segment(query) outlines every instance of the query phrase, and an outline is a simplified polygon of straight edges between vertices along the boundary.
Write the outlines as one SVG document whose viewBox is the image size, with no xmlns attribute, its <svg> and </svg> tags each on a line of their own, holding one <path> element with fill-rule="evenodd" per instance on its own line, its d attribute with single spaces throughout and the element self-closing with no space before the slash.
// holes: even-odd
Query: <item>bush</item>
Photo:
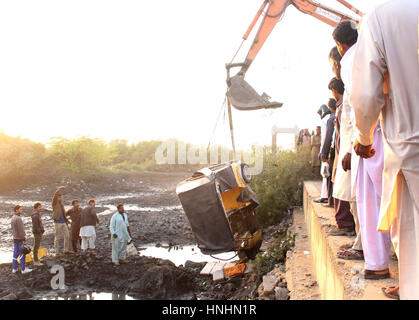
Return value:
<svg viewBox="0 0 419 320">
<path fill-rule="evenodd" d="M 256 211 L 259 223 L 263 226 L 269 226 L 280 222 L 287 212 L 288 208 L 302 205 L 303 181 L 313 179 L 314 177 L 310 163 L 310 152 L 306 149 L 301 149 L 295 152 L 293 151 L 280 151 L 276 154 L 266 153 L 264 157 L 264 165 L 262 173 L 253 177 L 251 184 L 252 189 L 256 192 L 260 204 Z"/>
<path fill-rule="evenodd" d="M 276 264 L 282 263 L 285 261 L 287 252 L 289 250 L 294 246 L 295 242 L 295 234 L 289 232 L 284 234 L 277 239 L 272 244 L 268 246 L 266 251 L 258 253 L 253 261 L 253 265 L 255 272 L 257 276 L 261 276 L 269 272 L 274 268 Z"/>
</svg>

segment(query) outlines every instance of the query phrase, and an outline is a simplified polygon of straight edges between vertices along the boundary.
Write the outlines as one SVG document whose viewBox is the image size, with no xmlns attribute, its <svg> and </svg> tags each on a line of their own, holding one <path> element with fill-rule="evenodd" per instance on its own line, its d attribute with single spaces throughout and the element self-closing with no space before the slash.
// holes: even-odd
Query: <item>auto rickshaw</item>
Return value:
<svg viewBox="0 0 419 320">
<path fill-rule="evenodd" d="M 225 163 L 204 168 L 196 172 L 189 178 L 181 182 L 177 186 L 176 191 L 199 247 L 204 254 L 214 254 L 233 251 L 238 251 L 239 255 L 244 253 L 253 260 L 262 242 L 262 231 L 259 227 L 255 213 L 258 202 L 254 193 L 248 184 L 251 179 L 248 165 L 235 161 Z"/>
</svg>

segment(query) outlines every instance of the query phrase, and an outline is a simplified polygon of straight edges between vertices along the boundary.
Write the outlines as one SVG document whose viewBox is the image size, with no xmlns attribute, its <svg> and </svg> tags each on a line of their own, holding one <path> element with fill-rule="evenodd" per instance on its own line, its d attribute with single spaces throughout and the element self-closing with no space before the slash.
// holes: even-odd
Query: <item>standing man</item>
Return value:
<svg viewBox="0 0 419 320">
<path fill-rule="evenodd" d="M 315 172 L 318 176 L 320 170 L 321 163 L 319 157 L 321 142 L 321 127 L 317 125 L 316 129 L 316 133 L 311 136 L 311 163 L 313 171 L 313 175 Z"/>
<path fill-rule="evenodd" d="M 82 209 L 79 205 L 79 200 L 76 199 L 72 201 L 72 208 L 66 212 L 66 216 L 69 216 L 71 220 L 71 229 L 70 231 L 72 247 L 74 252 L 77 253 L 77 245 L 78 243 L 81 247 L 80 227 L 81 228 L 80 224 L 80 220 Z"/>
<path fill-rule="evenodd" d="M 333 189 L 333 184 L 331 178 L 331 174 L 333 171 L 333 167 L 334 157 L 335 153 L 332 147 L 333 138 L 334 134 L 335 127 L 334 127 L 336 107 L 336 100 L 332 98 L 328 101 L 328 106 L 331 113 L 326 126 L 326 134 L 324 143 L 322 149 L 320 153 L 320 157 L 322 162 L 327 162 L 329 165 L 329 169 L 330 175 L 327 179 L 328 199 L 327 204 L 323 204 L 323 206 L 334 208 Z"/>
<path fill-rule="evenodd" d="M 93 198 L 88 201 L 88 206 L 83 209 L 81 213 L 80 220 L 80 235 L 82 239 L 81 248 L 82 252 L 89 252 L 93 254 L 95 253 L 95 244 L 96 234 L 95 230 L 96 224 L 101 224 L 96 214 L 95 210 L 95 206 L 96 202 Z"/>
<path fill-rule="evenodd" d="M 350 189 L 351 183 L 351 174 L 342 172 L 343 168 L 339 160 L 340 146 L 341 122 L 344 92 L 342 93 L 336 90 L 329 88 L 337 101 L 336 122 L 336 152 L 333 175 L 332 177 L 333 183 L 337 184 L 336 190 L 340 189 L 339 185 Z M 348 201 L 350 206 L 350 210 L 355 223 L 356 234 L 357 236 L 354 242 L 342 245 L 338 254 L 339 257 L 345 259 L 363 259 L 362 249 L 361 234 L 359 228 L 358 213 L 356 201 L 353 200 L 352 193 L 350 190 L 346 192 Z M 329 60 L 332 66 L 332 70 L 337 79 L 341 80 L 341 62 L 342 58 L 336 45 L 329 53 Z M 335 193 L 335 199 L 339 199 L 339 195 Z M 339 172 L 338 177 L 336 177 L 336 172 Z M 342 179 L 347 180 L 342 183 Z"/>
<path fill-rule="evenodd" d="M 330 111 L 328 107 L 324 104 L 319 108 L 318 113 L 321 119 L 321 143 L 320 150 L 322 150 L 325 139 L 326 134 L 326 130 L 327 120 L 329 119 L 330 115 Z M 322 186 L 320 198 L 318 199 L 313 200 L 314 202 L 319 203 L 327 203 L 328 201 L 327 182 L 327 178 L 322 178 Z M 318 156 L 320 159 L 320 152 Z"/>
<path fill-rule="evenodd" d="M 311 146 L 311 137 L 308 129 L 307 128 L 303 130 L 302 141 L 302 147 L 306 148 L 310 148 Z"/>
<path fill-rule="evenodd" d="M 344 84 L 341 80 L 334 77 L 329 83 L 328 87 L 336 101 L 336 107 L 337 107 L 335 124 L 335 154 L 334 158 L 333 169 L 331 173 L 333 185 L 333 191 L 336 226 L 330 233 L 331 235 L 340 236 L 349 236 L 354 235 L 355 224 L 353 216 L 351 212 L 350 202 L 351 198 L 350 193 L 350 175 L 346 182 L 348 185 L 348 190 L 349 194 L 346 198 L 335 194 L 342 181 L 336 179 L 336 173 L 339 166 L 338 160 L 340 152 L 340 130 L 342 102 L 344 91 Z"/>
<path fill-rule="evenodd" d="M 354 84 L 351 100 L 354 110 L 358 133 L 354 147 L 356 153 L 366 160 L 377 154 L 373 148 L 375 128 L 379 119 L 383 130 L 384 160 L 381 207 L 377 230 L 383 232 L 391 231 L 391 236 L 399 262 L 399 288 L 387 289 L 384 293 L 396 295 L 399 291 L 400 299 L 419 299 L 419 125 L 419 69 L 418 32 L 419 2 L 415 0 L 392 0 L 377 7 L 364 17 L 361 27 L 359 43 L 355 53 L 353 73 Z"/>
<path fill-rule="evenodd" d="M 35 266 L 39 266 L 43 265 L 39 262 L 38 256 L 38 252 L 42 238 L 43 233 L 45 232 L 40 214 L 42 209 L 42 203 L 38 202 L 34 204 L 34 208 L 35 212 L 31 215 L 32 221 L 32 229 L 34 236 L 34 240 L 33 255 L 34 261 L 33 265 Z"/>
<path fill-rule="evenodd" d="M 11 221 L 11 225 L 14 243 L 14 249 L 12 265 L 12 272 L 16 274 L 18 266 L 17 261 L 19 256 L 20 262 L 21 273 L 28 273 L 32 271 L 30 268 L 26 268 L 26 256 L 21 251 L 22 246 L 26 243 L 26 235 L 24 225 L 21 216 L 23 212 L 21 205 L 17 205 L 13 208 L 15 213 L 13 216 Z"/>
<path fill-rule="evenodd" d="M 127 243 L 132 242 L 132 236 L 129 227 L 128 217 L 124 209 L 123 204 L 118 204 L 117 208 L 118 212 L 114 213 L 111 219 L 110 223 L 110 227 L 112 247 L 112 262 L 114 265 L 118 265 L 121 263 L 127 263 L 126 256 L 127 247 Z"/>
<path fill-rule="evenodd" d="M 341 75 L 345 85 L 345 92 L 342 116 L 342 124 L 344 117 L 351 130 L 345 131 L 349 134 L 345 135 L 346 147 L 342 150 L 344 155 L 342 159 L 342 170 L 351 172 L 351 180 L 349 192 L 352 196 L 356 195 L 357 203 L 358 215 L 365 265 L 364 278 L 373 280 L 389 278 L 390 235 L 377 232 L 378 219 L 380 208 L 382 186 L 381 188 L 383 165 L 383 160 L 381 131 L 376 129 L 377 136 L 376 147 L 380 150 L 375 157 L 367 161 L 361 160 L 356 154 L 352 155 L 352 146 L 354 135 L 354 117 L 353 108 L 350 100 L 352 94 L 356 91 L 352 88 L 358 79 L 353 80 L 352 74 L 354 58 L 358 36 L 358 32 L 355 25 L 350 21 L 340 22 L 333 33 L 333 37 L 342 56 L 341 65 Z M 343 185 L 341 191 L 345 190 L 347 185 Z"/>
<path fill-rule="evenodd" d="M 52 218 L 54 222 L 55 230 L 54 245 L 56 256 L 59 256 L 60 252 L 60 246 L 59 242 L 61 237 L 65 238 L 64 239 L 64 254 L 70 253 L 69 248 L 69 231 L 67 225 L 68 221 L 65 215 L 65 209 L 62 203 L 62 190 L 66 187 L 62 186 L 58 188 L 53 197 L 52 204 Z"/>
</svg>

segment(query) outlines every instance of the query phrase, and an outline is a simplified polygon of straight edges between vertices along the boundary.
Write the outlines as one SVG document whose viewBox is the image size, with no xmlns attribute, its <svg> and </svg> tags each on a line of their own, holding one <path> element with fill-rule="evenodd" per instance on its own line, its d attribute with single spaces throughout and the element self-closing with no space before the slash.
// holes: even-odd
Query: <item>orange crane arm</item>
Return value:
<svg viewBox="0 0 419 320">
<path fill-rule="evenodd" d="M 265 0 L 243 37 L 244 41 L 248 36 L 264 11 L 265 13 L 258 30 L 244 63 L 238 64 L 242 67 L 239 74 L 244 75 L 275 26 L 284 14 L 287 7 L 292 4 L 300 11 L 306 14 L 308 14 L 334 27 L 341 21 L 348 20 L 358 23 L 359 20 L 333 9 L 311 0 Z M 343 0 L 336 0 L 361 16 L 362 12 L 355 8 L 347 2 Z M 237 64 L 232 65 L 237 67 Z"/>
</svg>

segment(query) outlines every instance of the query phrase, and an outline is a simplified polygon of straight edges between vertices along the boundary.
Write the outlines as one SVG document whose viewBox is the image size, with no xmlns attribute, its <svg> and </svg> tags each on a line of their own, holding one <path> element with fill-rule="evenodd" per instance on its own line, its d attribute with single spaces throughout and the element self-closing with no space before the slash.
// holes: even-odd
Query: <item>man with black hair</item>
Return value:
<svg viewBox="0 0 419 320">
<path fill-rule="evenodd" d="M 341 65 L 341 76 L 345 86 L 341 122 L 341 153 L 339 157 L 343 170 L 336 171 L 336 179 L 340 179 L 341 184 L 335 184 L 334 197 L 346 200 L 356 199 L 357 203 L 358 215 L 365 265 L 364 278 L 373 280 L 389 278 L 390 237 L 389 233 L 380 233 L 376 231 L 381 197 L 381 189 L 383 157 L 381 132 L 380 128 L 376 128 L 377 142 L 376 147 L 380 150 L 374 158 L 364 162 L 353 152 L 354 128 L 354 114 L 350 100 L 352 92 L 352 69 L 358 36 L 356 25 L 349 21 L 345 21 L 338 24 L 333 33 L 333 37 L 342 56 Z M 345 181 L 343 177 L 349 169 L 351 176 L 351 183 Z"/>
<path fill-rule="evenodd" d="M 110 227 L 112 248 L 112 263 L 117 266 L 121 263 L 127 263 L 127 243 L 132 242 L 132 237 L 131 232 L 129 226 L 128 217 L 124 209 L 124 204 L 118 204 L 117 206 L 118 212 L 114 213 L 111 219 L 110 223 Z"/>
<path fill-rule="evenodd" d="M 335 77 L 330 80 L 328 87 L 337 102 L 336 103 L 336 111 L 335 115 L 336 119 L 334 123 L 335 127 L 334 146 L 335 153 L 334 158 L 333 168 L 331 171 L 331 177 L 334 189 L 335 187 L 335 175 L 338 164 L 337 160 L 339 155 L 340 141 L 340 119 L 342 100 L 344 90 L 344 86 L 343 82 Z M 349 201 L 344 200 L 334 197 L 334 207 L 335 211 L 336 227 L 331 230 L 329 234 L 339 236 L 341 235 L 348 236 L 354 235 L 354 220 L 351 213 Z M 349 183 L 350 185 L 350 178 Z"/>
<path fill-rule="evenodd" d="M 341 79 L 340 73 L 341 71 L 341 66 L 340 62 L 341 60 L 341 56 L 337 47 L 336 46 L 332 48 L 329 54 L 329 60 L 332 66 L 332 70 L 335 75 L 337 79 Z"/>
<path fill-rule="evenodd" d="M 40 214 L 42 209 L 42 203 L 38 202 L 34 204 L 34 208 L 35 212 L 33 213 L 31 217 L 32 221 L 32 229 L 34 237 L 34 241 L 33 254 L 34 261 L 33 265 L 36 266 L 40 266 L 41 264 L 39 261 L 38 256 L 38 252 L 42 238 L 42 236 L 45 231 Z"/>
<path fill-rule="evenodd" d="M 79 205 L 79 200 L 75 199 L 73 200 L 72 201 L 72 208 L 66 212 L 66 216 L 70 217 L 71 221 L 71 231 L 70 231 L 72 247 L 74 252 L 76 253 L 78 249 L 77 250 L 78 243 L 81 247 L 81 239 L 80 234 L 79 236 L 81 225 L 80 227 L 80 222 L 82 209 Z"/>
<path fill-rule="evenodd" d="M 82 252 L 89 252 L 95 254 L 96 225 L 101 223 L 98 218 L 95 211 L 95 207 L 96 203 L 95 199 L 90 199 L 88 202 L 88 206 L 83 209 L 81 213 L 80 220 L 80 226 L 81 226 L 79 235 L 80 235 L 82 239 L 81 248 Z"/>
<path fill-rule="evenodd" d="M 334 126 L 336 107 L 336 100 L 332 98 L 328 102 L 328 106 L 331 113 L 326 125 L 325 139 L 320 153 L 320 157 L 322 162 L 327 162 L 329 166 L 329 172 L 331 173 L 333 170 L 334 155 L 335 155 L 334 149 L 332 145 L 334 134 L 334 130 L 335 130 Z M 332 208 L 334 206 L 333 191 L 333 184 L 331 178 L 331 174 L 327 179 L 328 199 L 327 203 L 323 204 L 323 206 Z"/>
<path fill-rule="evenodd" d="M 32 271 L 30 268 L 26 268 L 26 256 L 22 252 L 22 247 L 26 241 L 26 237 L 25 228 L 21 216 L 23 212 L 21 205 L 17 205 L 13 208 L 15 213 L 12 218 L 11 222 L 11 226 L 14 244 L 14 248 L 12 266 L 12 272 L 16 274 L 18 266 L 17 260 L 19 256 L 20 263 L 21 273 L 28 273 Z"/>
<path fill-rule="evenodd" d="M 65 210 L 64 206 L 62 202 L 62 190 L 66 187 L 62 186 L 55 191 L 52 202 L 52 218 L 54 222 L 55 231 L 54 242 L 55 253 L 57 257 L 60 255 L 60 238 L 63 237 L 64 239 L 64 254 L 70 253 L 69 248 L 69 238 L 68 221 L 65 214 Z"/>
</svg>

